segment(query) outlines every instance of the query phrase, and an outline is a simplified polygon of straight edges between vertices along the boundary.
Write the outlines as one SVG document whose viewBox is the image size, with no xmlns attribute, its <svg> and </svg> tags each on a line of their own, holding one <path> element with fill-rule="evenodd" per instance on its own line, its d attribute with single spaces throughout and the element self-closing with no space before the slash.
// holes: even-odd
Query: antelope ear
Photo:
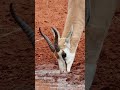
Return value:
<svg viewBox="0 0 120 90">
<path fill-rule="evenodd" d="M 66 38 L 65 43 L 70 43 L 70 40 L 72 36 L 73 32 L 73 25 L 72 25 L 70 30 Z"/>
</svg>

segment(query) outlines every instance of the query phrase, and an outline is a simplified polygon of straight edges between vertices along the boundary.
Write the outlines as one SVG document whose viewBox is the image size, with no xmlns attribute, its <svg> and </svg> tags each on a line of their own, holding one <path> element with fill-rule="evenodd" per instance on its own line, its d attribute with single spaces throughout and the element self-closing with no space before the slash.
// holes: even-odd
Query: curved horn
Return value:
<svg viewBox="0 0 120 90">
<path fill-rule="evenodd" d="M 52 52 L 55 52 L 55 49 L 48 37 L 44 34 L 42 33 L 40 27 L 39 30 L 40 33 L 44 38 L 48 44 Z"/>
<path fill-rule="evenodd" d="M 57 29 L 52 27 L 52 29 L 55 35 L 55 40 L 54 45 L 56 52 L 59 52 L 60 50 L 60 46 L 59 48 L 58 41 L 59 35 Z"/>
<path fill-rule="evenodd" d="M 29 39 L 34 47 L 35 44 L 35 40 L 34 36 L 35 36 L 33 31 L 31 27 L 24 22 L 21 18 L 17 16 L 13 8 L 13 4 L 11 2 L 10 7 L 10 11 L 12 16 L 20 27 L 21 27 L 26 34 Z"/>
</svg>

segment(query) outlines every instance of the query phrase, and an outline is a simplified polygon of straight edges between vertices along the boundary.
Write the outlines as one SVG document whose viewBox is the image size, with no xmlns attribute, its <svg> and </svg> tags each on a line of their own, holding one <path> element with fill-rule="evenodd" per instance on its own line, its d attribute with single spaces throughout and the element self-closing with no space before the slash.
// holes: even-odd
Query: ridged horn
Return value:
<svg viewBox="0 0 120 90">
<path fill-rule="evenodd" d="M 30 26 L 24 22 L 21 18 L 17 16 L 13 8 L 13 4 L 11 2 L 10 7 L 10 11 L 12 16 L 17 23 L 22 29 L 25 33 L 31 42 L 34 47 L 35 43 L 35 39 L 34 36 L 35 36 L 34 32 Z"/>
<path fill-rule="evenodd" d="M 57 29 L 53 27 L 52 28 L 52 29 L 55 35 L 55 36 L 54 46 L 57 53 L 58 51 L 59 53 L 60 49 L 58 42 L 59 35 Z"/>
<path fill-rule="evenodd" d="M 55 48 L 52 43 L 46 35 L 42 33 L 40 27 L 39 30 L 40 33 L 46 41 L 50 48 L 52 52 L 55 52 Z"/>
</svg>

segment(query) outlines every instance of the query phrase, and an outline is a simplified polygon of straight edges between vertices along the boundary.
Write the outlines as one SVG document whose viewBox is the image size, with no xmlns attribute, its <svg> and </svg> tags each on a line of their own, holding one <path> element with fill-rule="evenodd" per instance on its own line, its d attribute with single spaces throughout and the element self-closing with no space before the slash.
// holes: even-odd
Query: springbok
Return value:
<svg viewBox="0 0 120 90">
<path fill-rule="evenodd" d="M 85 0 L 69 0 L 68 5 L 68 12 L 66 21 L 65 25 L 64 30 L 61 37 L 60 36 L 59 32 L 58 31 L 55 27 L 52 27 L 52 30 L 54 34 L 55 38 L 54 46 L 52 43 L 46 35 L 41 32 L 40 27 L 39 29 L 40 33 L 44 38 L 48 44 L 52 52 L 55 53 L 56 56 L 58 60 L 59 68 L 61 72 L 70 72 L 75 56 L 77 47 L 78 47 L 78 44 L 80 40 L 80 38 L 85 26 L 84 23 L 85 25 Z M 10 11 L 13 17 L 18 24 L 23 30 L 27 35 L 31 41 L 34 46 L 35 41 L 34 43 L 34 36 L 33 32 L 34 33 L 32 29 L 20 18 L 16 15 L 13 9 L 12 4 L 10 6 Z"/>
<path fill-rule="evenodd" d="M 75 56 L 78 45 L 78 44 L 80 40 L 81 35 L 85 27 L 85 0 L 69 0 L 68 5 L 68 12 L 66 21 L 64 29 L 62 34 L 60 38 L 60 35 L 57 29 L 52 27 L 52 31 L 54 32 L 55 40 L 54 44 L 53 46 L 50 40 L 49 40 L 47 36 L 42 33 L 40 29 L 39 28 L 40 33 L 44 38 L 47 42 L 52 52 L 55 53 L 56 56 L 58 60 L 59 68 L 61 72 L 70 72 Z"/>
</svg>

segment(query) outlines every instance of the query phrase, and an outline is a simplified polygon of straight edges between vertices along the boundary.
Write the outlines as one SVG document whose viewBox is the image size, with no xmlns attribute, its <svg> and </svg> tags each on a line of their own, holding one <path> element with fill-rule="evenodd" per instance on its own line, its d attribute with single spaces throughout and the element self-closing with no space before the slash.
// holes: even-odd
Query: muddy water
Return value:
<svg viewBox="0 0 120 90">
<path fill-rule="evenodd" d="M 50 68 L 50 67 L 54 66 L 53 67 L 55 66 L 51 64 L 52 65 L 48 64 L 50 65 L 43 64 L 45 65 L 37 66 L 40 68 L 36 70 L 35 73 L 35 89 L 38 90 L 86 90 L 84 89 L 85 85 L 85 81 L 83 80 L 78 79 L 81 81 L 74 82 L 76 81 L 74 80 L 79 78 L 79 75 L 74 75 L 73 73 L 67 74 L 61 74 L 59 70 Z M 45 69 L 42 69 L 43 68 Z"/>
</svg>

